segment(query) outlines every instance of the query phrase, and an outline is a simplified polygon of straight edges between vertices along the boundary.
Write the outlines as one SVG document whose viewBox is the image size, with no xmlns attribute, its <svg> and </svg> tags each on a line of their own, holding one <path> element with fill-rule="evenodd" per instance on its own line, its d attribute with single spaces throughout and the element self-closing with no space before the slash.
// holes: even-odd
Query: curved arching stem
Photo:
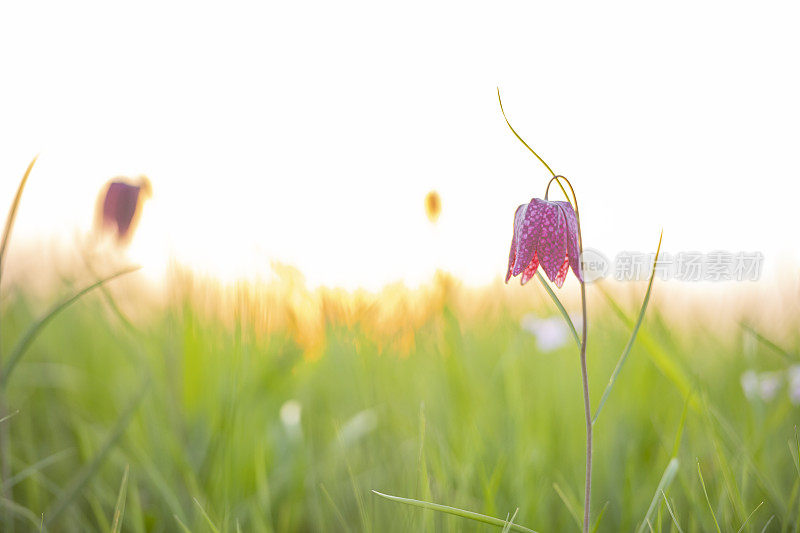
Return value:
<svg viewBox="0 0 800 533">
<path fill-rule="evenodd" d="M 581 353 L 580 354 L 587 436 L 586 461 L 586 472 L 583 533 L 589 533 L 589 528 L 591 487 L 592 456 L 592 426 L 586 357 L 587 323 L 587 314 L 585 285 L 584 281 L 579 280 L 581 289 L 582 317 L 583 315 L 582 328 Z M 560 175 L 556 175 L 549 165 L 526 143 L 514 129 L 505 115 L 498 86 L 497 91 L 501 112 L 508 126 L 517 138 L 547 169 L 551 173 L 552 177 L 548 183 L 544 199 L 547 200 L 550 185 L 554 181 L 558 184 L 567 200 L 575 209 L 578 230 L 579 252 L 581 256 L 583 252 L 580 219 L 577 200 L 574 190 L 568 179 Z M 572 202 L 561 182 L 563 180 L 567 184 L 572 194 Z"/>
<path fill-rule="evenodd" d="M 554 178 L 556 176 L 555 172 L 551 168 L 543 159 L 543 158 L 528 145 L 514 129 L 511 125 L 505 114 L 503 107 L 502 102 L 500 95 L 499 86 L 497 89 L 499 104 L 500 104 L 501 112 L 508 126 L 512 132 L 521 143 L 544 165 Z M 567 194 L 560 182 L 558 183 L 562 190 L 565 196 L 567 196 Z"/>
<path fill-rule="evenodd" d="M 547 184 L 546 191 L 544 197 L 546 202 L 548 198 L 550 186 L 554 180 L 558 183 L 567 200 L 575 209 L 578 228 L 579 245 L 580 253 L 583 253 L 582 243 L 579 211 L 577 199 L 574 189 L 569 180 L 562 175 L 554 175 Z M 562 179 L 567 185 L 572 195 L 572 200 L 569 196 L 561 183 Z"/>
</svg>

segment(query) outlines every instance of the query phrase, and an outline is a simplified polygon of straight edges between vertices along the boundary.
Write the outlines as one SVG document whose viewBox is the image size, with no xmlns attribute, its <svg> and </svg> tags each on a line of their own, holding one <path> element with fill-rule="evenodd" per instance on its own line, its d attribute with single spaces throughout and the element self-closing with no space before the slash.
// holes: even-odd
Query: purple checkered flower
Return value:
<svg viewBox="0 0 800 533">
<path fill-rule="evenodd" d="M 506 284 L 512 276 L 521 275 L 521 285 L 526 283 L 533 277 L 540 264 L 549 279 L 559 288 L 563 285 L 570 267 L 579 280 L 583 281 L 580 260 L 580 248 L 577 215 L 569 202 L 561 201 L 550 201 L 534 198 L 530 203 L 519 206 L 515 214 L 514 231 L 509 258 Z"/>
<path fill-rule="evenodd" d="M 150 182 L 145 176 L 140 176 L 137 180 L 132 182 L 124 178 L 116 178 L 111 180 L 101 193 L 98 202 L 98 208 L 96 216 L 96 225 L 100 230 L 111 234 L 118 243 L 127 243 L 131 238 L 144 200 L 150 197 L 152 193 Z"/>
</svg>

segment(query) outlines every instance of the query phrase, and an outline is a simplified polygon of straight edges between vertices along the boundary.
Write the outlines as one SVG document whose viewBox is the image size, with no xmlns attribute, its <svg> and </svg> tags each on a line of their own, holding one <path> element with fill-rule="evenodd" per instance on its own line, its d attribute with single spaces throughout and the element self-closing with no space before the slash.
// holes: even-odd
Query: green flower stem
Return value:
<svg viewBox="0 0 800 533">
<path fill-rule="evenodd" d="M 587 316 L 585 288 L 585 283 L 580 280 L 582 311 L 583 320 L 582 327 L 581 350 L 580 355 L 587 437 L 586 460 L 586 473 L 583 532 L 588 533 L 589 529 L 592 457 L 592 418 L 589 392 L 586 360 Z M 498 98 L 502 114 L 508 126 L 517 138 L 547 169 L 551 173 L 552 177 L 548 183 L 545 195 L 546 200 L 551 183 L 555 181 L 561 189 L 567 200 L 575 208 L 578 230 L 579 249 L 581 256 L 583 252 L 580 219 L 577 200 L 574 190 L 568 179 L 555 173 L 551 168 L 519 135 L 511 125 L 505 114 L 500 96 L 500 92 L 498 87 Z M 572 194 L 572 201 L 561 183 L 561 179 L 567 184 Z"/>
</svg>

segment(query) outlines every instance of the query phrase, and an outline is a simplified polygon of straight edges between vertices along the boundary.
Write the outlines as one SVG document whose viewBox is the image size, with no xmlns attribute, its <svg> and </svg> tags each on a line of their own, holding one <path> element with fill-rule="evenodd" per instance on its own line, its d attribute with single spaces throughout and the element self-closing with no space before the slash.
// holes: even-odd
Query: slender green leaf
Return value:
<svg viewBox="0 0 800 533">
<path fill-rule="evenodd" d="M 594 416 L 592 420 L 592 424 L 596 423 L 598 417 L 607 399 L 632 348 L 643 320 L 650 298 L 658 259 L 663 236 L 663 231 L 662 231 L 655 256 L 652 269 L 644 299 L 640 309 L 639 314 L 632 331 L 631 336 L 618 361 L 600 400 Z"/>
<path fill-rule="evenodd" d="M 345 464 L 348 474 L 355 499 L 359 510 L 359 514 L 362 522 L 362 527 L 364 531 L 369 531 L 369 518 L 365 503 L 362 496 L 362 492 L 359 486 L 358 481 L 346 456 L 344 458 Z"/>
<path fill-rule="evenodd" d="M 800 477 L 800 433 L 796 425 L 795 427 L 795 448 L 792 447 L 792 440 L 788 441 L 788 444 L 793 465 Z"/>
<path fill-rule="evenodd" d="M 129 470 L 129 465 L 126 465 L 123 476 L 114 512 L 111 530 L 112 533 L 119 533 L 121 530 L 126 499 Z"/>
<path fill-rule="evenodd" d="M 744 529 L 747 524 L 753 516 L 758 509 L 762 506 L 764 502 L 762 501 L 756 507 L 748 516 L 737 531 L 737 533 L 741 533 Z"/>
<path fill-rule="evenodd" d="M 0 242 L 0 277 L 1 279 L 3 265 L 8 244 L 18 208 L 25 185 L 35 163 L 38 157 L 38 154 L 30 163 L 20 183 L 8 214 L 2 238 Z"/>
<path fill-rule="evenodd" d="M 94 289 L 112 280 L 121 276 L 138 270 L 140 267 L 129 267 L 115 273 L 107 277 L 97 281 L 83 288 L 73 295 L 56 305 L 47 313 L 30 327 L 26 333 L 13 350 L 7 362 L 0 377 L 0 389 L 4 388 L 8 382 L 9 376 L 27 349 L 43 328 L 51 320 L 60 312 Z"/>
<path fill-rule="evenodd" d="M 219 533 L 219 530 L 201 504 L 197 498 L 192 498 L 200 510 L 202 515 L 211 529 L 215 533 Z"/>
<path fill-rule="evenodd" d="M 581 345 L 580 337 L 568 313 L 558 297 L 547 282 L 538 269 L 536 275 L 538 279 L 550 297 L 553 301 L 567 324 L 578 347 L 582 346 Z"/>
<path fill-rule="evenodd" d="M 582 527 L 582 516 L 578 506 L 573 499 L 567 496 L 566 494 L 557 483 L 553 483 L 553 487 L 559 497 L 565 505 L 565 506 L 575 521 L 579 529 L 583 528 Z"/>
<path fill-rule="evenodd" d="M 713 404 L 709 404 L 704 397 L 703 402 L 705 417 L 709 414 L 716 420 L 717 427 L 722 430 L 721 436 L 727 438 L 730 446 L 737 450 L 740 458 L 744 459 L 744 464 L 749 467 L 750 471 L 756 478 L 761 486 L 770 494 L 772 503 L 779 506 L 782 514 L 788 513 L 789 505 L 785 500 L 785 491 L 783 491 L 775 485 L 774 481 L 768 478 L 763 471 L 756 463 L 752 453 L 736 430 L 726 419 L 722 412 L 716 409 Z M 712 425 L 710 421 L 707 425 L 710 429 Z M 716 440 L 712 440 L 717 449 Z"/>
<path fill-rule="evenodd" d="M 502 529 L 502 533 L 508 533 L 510 530 L 518 513 L 519 509 L 518 507 L 510 518 L 509 518 L 507 514 L 506 523 Z"/>
<path fill-rule="evenodd" d="M 669 354 L 650 336 L 646 330 L 641 330 L 638 336 L 639 343 L 643 346 L 645 352 L 657 368 L 677 387 L 684 397 L 690 396 L 693 388 L 687 375 Z M 634 327 L 634 322 L 617 303 L 606 290 L 602 284 L 595 284 L 600 292 L 606 299 L 612 309 L 619 318 L 630 327 Z M 699 409 L 699 405 L 695 398 L 691 398 L 690 405 L 695 409 Z"/>
<path fill-rule="evenodd" d="M 394 496 L 371 490 L 375 494 L 389 500 L 427 509 L 430 509 L 457 516 L 496 526 L 501 528 L 507 525 L 507 521 L 473 512 L 439 504 Z M 510 528 L 512 531 L 516 531 L 524 533 L 535 533 L 534 531 L 525 527 L 513 523 Z"/>
<path fill-rule="evenodd" d="M 707 399 L 703 396 L 703 402 L 705 417 L 707 422 L 706 427 L 709 436 L 709 440 L 711 441 L 723 480 L 723 485 L 731 503 L 736 517 L 740 520 L 744 520 L 746 515 L 745 506 L 741 492 L 736 481 L 736 477 L 727 455 L 723 450 L 721 440 L 717 437 Z"/>
<path fill-rule="evenodd" d="M 127 428 L 146 393 L 149 388 L 149 382 L 145 381 L 141 386 L 138 392 L 126 407 L 118 419 L 115 425 L 92 460 L 81 468 L 46 514 L 45 525 L 51 525 L 72 502 L 81 492 L 98 471 L 108 454 L 112 450 Z"/>
<path fill-rule="evenodd" d="M 684 533 L 675 515 L 663 490 L 661 492 L 668 511 L 679 533 Z"/>
<path fill-rule="evenodd" d="M 686 423 L 688 410 L 692 396 L 690 395 L 686 397 L 679 425 L 675 440 L 673 447 L 672 456 L 677 458 L 682 438 L 683 431 Z"/>
<path fill-rule="evenodd" d="M 787 362 L 796 362 L 800 357 L 796 354 L 784 349 L 764 336 L 751 326 L 745 323 L 741 323 L 742 328 L 750 333 L 761 343 L 766 346 L 779 355 Z"/>
<path fill-rule="evenodd" d="M 334 511 L 336 517 L 338 521 L 342 531 L 351 531 L 351 530 L 339 508 L 336 504 L 329 492 L 326 488 L 323 483 L 320 483 L 319 486 Z"/>
<path fill-rule="evenodd" d="M 659 497 L 671 483 L 677 472 L 679 464 L 678 459 L 673 457 L 668 464 L 658 485 L 652 500 L 643 521 L 637 531 L 641 533 L 649 522 L 650 518 L 656 507 L 659 500 Z"/>
<path fill-rule="evenodd" d="M 771 515 L 770 517 L 763 527 L 761 531 L 761 533 L 765 533 L 769 525 L 775 517 L 775 515 Z"/>
<path fill-rule="evenodd" d="M 40 518 L 35 515 L 31 510 L 8 499 L 0 496 L 0 505 L 12 513 L 25 519 L 33 523 L 35 527 L 40 528 Z"/>
<path fill-rule="evenodd" d="M 610 502 L 606 500 L 606 502 L 601 509 L 595 521 L 595 525 L 592 529 L 592 533 L 597 533 L 599 526 L 604 515 L 608 507 Z"/>
<path fill-rule="evenodd" d="M 8 490 L 46 467 L 59 461 L 64 458 L 68 457 L 74 453 L 74 449 L 65 449 L 50 455 L 25 468 L 10 478 L 4 481 L 2 487 L 3 490 Z"/>
<path fill-rule="evenodd" d="M 712 505 L 709 498 L 705 483 L 703 478 L 699 460 L 697 462 L 697 467 L 698 473 L 706 500 L 710 511 L 712 515 L 717 532 L 721 533 L 720 527 L 718 522 Z"/>
<path fill-rule="evenodd" d="M 192 533 L 191 531 L 178 516 L 179 515 L 175 514 L 174 517 L 181 529 L 184 533 Z"/>
</svg>

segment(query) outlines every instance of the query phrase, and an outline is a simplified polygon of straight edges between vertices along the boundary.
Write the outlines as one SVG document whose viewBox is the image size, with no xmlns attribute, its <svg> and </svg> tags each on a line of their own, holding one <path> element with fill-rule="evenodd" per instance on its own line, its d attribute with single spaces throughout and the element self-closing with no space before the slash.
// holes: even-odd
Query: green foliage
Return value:
<svg viewBox="0 0 800 533">
<path fill-rule="evenodd" d="M 550 353 L 539 352 L 534 337 L 519 326 L 522 312 L 557 313 L 539 288 L 513 291 L 539 306 L 517 303 L 505 288 L 466 291 L 441 278 L 427 294 L 401 292 L 358 300 L 355 296 L 330 292 L 310 293 L 296 287 L 261 296 L 243 288 L 225 301 L 210 296 L 200 284 L 174 280 L 166 293 L 173 295 L 163 307 L 144 303 L 112 283 L 107 289 L 137 328 L 131 330 L 100 292 L 89 293 L 53 319 L 30 344 L 6 386 L 6 406 L 17 415 L 0 422 L 10 437 L 11 477 L 5 481 L 4 517 L 24 532 L 43 521 L 48 530 L 195 531 L 500 531 L 509 523 L 539 531 L 578 530 L 567 502 L 578 501 L 583 487 L 584 422 L 578 365 L 573 341 Z M 745 399 L 739 380 L 744 370 L 785 370 L 791 364 L 760 345 L 746 359 L 743 335 L 714 335 L 713 324 L 697 321 L 681 329 L 668 328 L 655 298 L 603 410 L 602 429 L 595 434 L 593 525 L 602 511 L 598 531 L 632 531 L 644 522 L 658 532 L 723 530 L 766 531 L 792 531 L 798 524 L 800 481 L 794 425 L 800 416 L 783 386 L 773 400 Z M 631 333 L 629 318 L 637 313 L 644 290 L 631 291 L 631 306 L 595 297 L 591 302 L 593 338 L 589 350 L 589 373 L 594 392 L 606 384 Z M 46 306 L 12 286 L 3 301 L 3 347 L 7 353 Z M 500 519 L 495 526 L 384 500 L 371 490 L 435 502 Z M 797 353 L 788 336 L 779 343 Z"/>
</svg>

